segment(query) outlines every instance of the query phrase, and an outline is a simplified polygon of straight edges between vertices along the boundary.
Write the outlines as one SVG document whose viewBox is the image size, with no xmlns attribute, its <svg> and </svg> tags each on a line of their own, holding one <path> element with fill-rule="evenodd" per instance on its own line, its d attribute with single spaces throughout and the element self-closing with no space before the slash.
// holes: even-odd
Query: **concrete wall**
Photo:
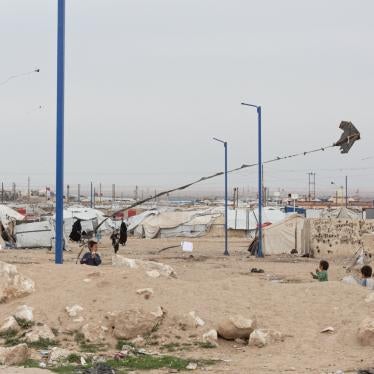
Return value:
<svg viewBox="0 0 374 374">
<path fill-rule="evenodd" d="M 307 219 L 307 227 L 308 237 L 306 245 L 306 252 L 310 251 L 317 257 L 352 256 L 362 244 L 365 249 L 374 254 L 374 243 L 373 239 L 374 227 L 374 219 L 366 220 L 332 219 Z"/>
</svg>

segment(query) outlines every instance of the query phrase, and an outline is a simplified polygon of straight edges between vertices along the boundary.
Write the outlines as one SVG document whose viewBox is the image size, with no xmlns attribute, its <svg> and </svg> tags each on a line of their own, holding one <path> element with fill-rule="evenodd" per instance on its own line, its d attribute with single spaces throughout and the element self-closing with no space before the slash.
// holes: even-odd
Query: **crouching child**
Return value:
<svg viewBox="0 0 374 374">
<path fill-rule="evenodd" d="M 328 275 L 327 271 L 329 267 L 329 263 L 327 261 L 323 260 L 321 260 L 319 265 L 319 269 L 316 269 L 316 273 L 311 272 L 313 279 L 317 279 L 321 282 L 326 281 L 328 281 Z"/>
<path fill-rule="evenodd" d="M 101 263 L 101 259 L 99 254 L 97 253 L 98 243 L 96 239 L 90 239 L 88 243 L 89 252 L 86 252 L 80 261 L 81 265 L 82 264 L 93 266 L 99 266 Z"/>
</svg>

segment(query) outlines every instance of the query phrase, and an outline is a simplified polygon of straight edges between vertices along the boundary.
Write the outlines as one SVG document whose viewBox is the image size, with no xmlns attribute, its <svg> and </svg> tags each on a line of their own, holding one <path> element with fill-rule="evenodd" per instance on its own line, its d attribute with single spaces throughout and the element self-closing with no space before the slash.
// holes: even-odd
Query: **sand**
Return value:
<svg viewBox="0 0 374 374">
<path fill-rule="evenodd" d="M 246 317 L 256 316 L 260 327 L 276 329 L 286 335 L 285 341 L 260 348 L 251 347 L 219 339 L 219 348 L 207 349 L 194 346 L 190 351 L 176 349 L 172 354 L 177 356 L 204 359 L 217 359 L 222 360 L 212 367 L 197 369 L 195 373 L 210 371 L 216 373 L 314 373 L 334 373 L 339 369 L 352 374 L 359 368 L 374 366 L 373 348 L 360 346 L 356 338 L 356 331 L 361 321 L 368 316 L 374 317 L 373 304 L 366 303 L 365 299 L 370 291 L 360 286 L 342 284 L 340 280 L 345 274 L 341 260 L 330 260 L 329 282 L 321 283 L 313 280 L 309 274 L 318 266 L 318 260 L 286 256 L 268 257 L 259 260 L 248 256 L 246 240 L 240 239 L 230 240 L 230 257 L 223 256 L 223 241 L 218 239 L 193 239 L 194 245 L 193 257 L 177 248 L 158 252 L 162 248 L 180 243 L 179 239 L 138 240 L 130 238 L 127 246 L 120 249 L 119 254 L 127 257 L 159 261 L 172 266 L 177 272 L 177 279 L 160 278 L 152 279 L 141 270 L 111 267 L 112 250 L 107 238 L 98 247 L 104 263 L 98 268 L 75 265 L 78 248 L 74 245 L 72 252 L 65 253 L 65 265 L 53 264 L 54 255 L 44 250 L 8 250 L 0 252 L 0 260 L 17 265 L 18 270 L 34 279 L 36 283 L 36 292 L 29 296 L 0 305 L 0 319 L 7 317 L 18 305 L 26 304 L 34 308 L 35 320 L 59 328 L 59 318 L 66 318 L 64 310 L 67 305 L 78 304 L 83 307 L 86 320 L 96 324 L 104 320 L 105 313 L 141 306 L 147 310 L 154 310 L 160 305 L 168 313 L 157 335 L 159 345 L 145 348 L 158 352 L 162 344 L 177 342 L 192 342 L 200 338 L 204 332 L 215 327 L 222 318 L 239 313 Z M 187 331 L 181 331 L 176 322 L 192 310 L 206 322 L 206 326 Z M 19 374 L 40 374 L 37 370 L 0 368 L 0 373 Z M 152 287 L 155 293 L 148 301 L 136 294 L 136 289 Z M 332 325 L 336 331 L 332 334 L 321 334 L 321 329 Z M 265 274 L 252 274 L 248 271 L 253 267 L 265 269 Z M 100 271 L 99 276 L 88 276 L 94 271 Z"/>
</svg>

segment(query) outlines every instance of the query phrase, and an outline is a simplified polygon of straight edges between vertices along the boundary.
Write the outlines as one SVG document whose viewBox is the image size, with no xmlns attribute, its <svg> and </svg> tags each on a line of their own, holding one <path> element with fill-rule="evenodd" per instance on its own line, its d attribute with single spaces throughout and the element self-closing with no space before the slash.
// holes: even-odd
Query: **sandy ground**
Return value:
<svg viewBox="0 0 374 374">
<path fill-rule="evenodd" d="M 246 317 L 256 316 L 260 327 L 276 329 L 286 335 L 285 341 L 262 348 L 255 348 L 219 339 L 219 348 L 207 349 L 194 347 L 191 351 L 179 350 L 171 354 L 183 357 L 223 360 L 218 364 L 195 372 L 234 373 L 334 373 L 339 369 L 347 373 L 354 373 L 357 368 L 374 367 L 373 348 L 360 346 L 356 339 L 356 331 L 361 321 L 368 316 L 374 317 L 374 306 L 364 301 L 369 292 L 364 287 L 343 284 L 339 281 L 345 274 L 342 260 L 330 261 L 329 282 L 321 283 L 312 280 L 310 274 L 317 266 L 318 260 L 284 256 L 257 259 L 248 256 L 246 241 L 241 239 L 230 240 L 230 257 L 223 256 L 223 241 L 216 239 L 193 239 L 194 245 L 193 257 L 181 252 L 179 248 L 157 252 L 162 248 L 180 243 L 178 239 L 164 239 L 146 240 L 130 239 L 127 246 L 120 249 L 119 254 L 127 257 L 154 260 L 171 265 L 177 272 L 177 279 L 153 279 L 145 275 L 145 271 L 111 267 L 112 248 L 106 239 L 98 246 L 103 259 L 103 265 L 96 269 L 75 264 L 78 248 L 73 246 L 72 252 L 65 253 L 64 265 L 54 265 L 54 255 L 43 250 L 9 250 L 0 252 L 0 260 L 17 265 L 18 270 L 34 279 L 36 283 L 36 292 L 29 296 L 0 305 L 0 319 L 7 317 L 18 305 L 26 304 L 34 307 L 36 320 L 57 328 L 65 307 L 76 303 L 83 306 L 85 319 L 95 323 L 102 321 L 106 312 L 127 309 L 134 306 L 143 306 L 147 311 L 162 306 L 168 313 L 158 334 L 159 344 L 190 341 L 201 337 L 203 333 L 212 328 L 225 316 L 240 314 Z M 176 321 L 189 311 L 194 311 L 206 322 L 206 326 L 190 331 L 179 331 Z M 19 374 L 40 374 L 39 370 L 0 368 L 0 373 Z M 136 294 L 136 289 L 152 287 L 155 293 L 148 301 Z M 331 325 L 336 329 L 334 334 L 320 334 L 321 329 Z M 84 281 L 93 270 L 100 270 L 100 275 L 89 282 Z M 265 269 L 265 274 L 252 274 L 248 271 L 253 267 Z M 151 350 L 158 350 L 158 346 L 152 346 Z"/>
</svg>

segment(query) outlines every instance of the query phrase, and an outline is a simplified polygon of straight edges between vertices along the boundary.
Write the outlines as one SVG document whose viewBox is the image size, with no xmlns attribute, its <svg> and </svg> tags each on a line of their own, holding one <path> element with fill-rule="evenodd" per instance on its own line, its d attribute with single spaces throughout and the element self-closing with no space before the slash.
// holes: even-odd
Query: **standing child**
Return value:
<svg viewBox="0 0 374 374">
<path fill-rule="evenodd" d="M 89 252 L 85 253 L 80 262 L 82 264 L 88 265 L 91 266 L 98 266 L 101 264 L 101 260 L 100 256 L 97 252 L 98 247 L 96 239 L 90 239 L 88 243 Z"/>
<path fill-rule="evenodd" d="M 316 274 L 315 274 L 311 272 L 313 279 L 317 279 L 321 282 L 326 281 L 328 281 L 328 275 L 327 271 L 329 267 L 329 263 L 327 261 L 323 260 L 321 260 L 319 265 L 319 269 L 316 269 Z"/>
<path fill-rule="evenodd" d="M 373 279 L 371 278 L 372 276 L 372 270 L 371 266 L 367 265 L 366 265 L 361 268 L 361 278 L 358 283 L 365 287 L 367 287 L 371 289 L 373 289 Z"/>
</svg>

